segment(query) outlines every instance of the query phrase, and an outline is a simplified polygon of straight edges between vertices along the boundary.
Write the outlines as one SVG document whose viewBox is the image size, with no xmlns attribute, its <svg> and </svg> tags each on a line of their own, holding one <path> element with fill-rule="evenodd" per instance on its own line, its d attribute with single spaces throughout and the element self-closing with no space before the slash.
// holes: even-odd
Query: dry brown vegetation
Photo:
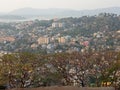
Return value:
<svg viewBox="0 0 120 90">
<path fill-rule="evenodd" d="M 116 90 L 114 88 L 110 87 L 101 87 L 97 88 L 99 87 L 93 87 L 95 88 L 89 87 L 90 88 L 86 87 L 82 88 L 81 87 L 77 87 L 65 86 L 64 87 L 62 86 L 58 87 L 60 86 L 56 86 L 52 87 L 47 87 L 33 88 L 23 88 L 25 89 L 21 88 L 23 89 L 19 88 L 21 89 L 15 88 L 17 89 L 10 89 L 13 90 Z"/>
</svg>

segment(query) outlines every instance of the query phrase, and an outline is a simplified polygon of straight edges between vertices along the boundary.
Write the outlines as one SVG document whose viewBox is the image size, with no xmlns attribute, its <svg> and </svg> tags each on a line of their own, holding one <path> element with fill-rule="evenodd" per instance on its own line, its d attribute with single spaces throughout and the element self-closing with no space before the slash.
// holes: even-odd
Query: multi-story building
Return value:
<svg viewBox="0 0 120 90">
<path fill-rule="evenodd" d="M 67 40 L 63 37 L 59 37 L 58 40 L 59 43 L 65 43 L 66 41 Z"/>
<path fill-rule="evenodd" d="M 38 41 L 38 44 L 48 44 L 50 42 L 50 38 L 45 36 L 43 37 L 39 37 L 37 41 Z"/>
<path fill-rule="evenodd" d="M 11 36 L 7 36 L 9 37 L 0 37 L 0 42 L 8 41 L 9 42 L 14 42 L 15 40 L 15 38 Z"/>
<path fill-rule="evenodd" d="M 53 29 L 54 28 L 59 27 L 59 28 L 64 26 L 64 24 L 63 23 L 55 22 L 53 23 L 52 24 Z"/>
</svg>

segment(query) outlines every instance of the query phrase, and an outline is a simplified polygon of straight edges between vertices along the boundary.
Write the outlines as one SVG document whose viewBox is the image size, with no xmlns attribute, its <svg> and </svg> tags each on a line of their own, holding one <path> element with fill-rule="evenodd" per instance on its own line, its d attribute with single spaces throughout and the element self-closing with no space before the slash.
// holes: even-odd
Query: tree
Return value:
<svg viewBox="0 0 120 90">
<path fill-rule="evenodd" d="M 28 87 L 33 85 L 34 87 L 34 83 L 32 83 L 36 80 L 39 80 L 39 77 L 35 77 L 37 72 L 37 69 L 44 63 L 40 63 L 42 62 L 36 57 L 36 55 L 28 53 L 18 53 L 14 54 L 8 54 L 4 55 L 1 59 L 1 63 L 0 65 L 1 69 L 0 74 L 2 79 L 5 79 L 0 81 L 6 81 L 6 84 L 8 84 L 10 88 L 21 87 Z"/>
<path fill-rule="evenodd" d="M 102 72 L 102 76 L 100 77 L 101 81 L 106 83 L 107 86 L 107 82 L 111 82 L 111 86 L 116 87 L 118 87 L 119 89 L 120 85 L 120 79 L 119 81 L 120 75 L 120 53 L 115 53 L 117 54 L 113 56 L 116 57 L 116 56 L 118 57 L 113 60 L 115 61 L 112 61 L 108 68 L 107 68 Z M 106 58 L 109 59 L 111 58 Z M 109 52 L 109 54 L 110 54 L 110 53 Z"/>
</svg>

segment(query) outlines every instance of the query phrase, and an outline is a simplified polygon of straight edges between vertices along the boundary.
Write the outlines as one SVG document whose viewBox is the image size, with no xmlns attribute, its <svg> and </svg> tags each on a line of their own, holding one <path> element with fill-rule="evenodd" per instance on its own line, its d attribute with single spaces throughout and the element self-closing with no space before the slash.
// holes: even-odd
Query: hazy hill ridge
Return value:
<svg viewBox="0 0 120 90">
<path fill-rule="evenodd" d="M 42 9 L 28 8 L 23 8 L 15 10 L 9 13 L 9 14 L 18 15 L 64 15 L 62 16 L 66 15 L 70 16 L 71 15 L 81 16 L 84 15 L 95 15 L 99 13 L 105 12 L 110 13 L 120 14 L 120 7 L 111 7 L 109 8 L 105 8 L 90 10 L 77 10 L 63 9 L 52 8 L 50 9 Z"/>
<path fill-rule="evenodd" d="M 6 19 L 11 19 L 12 16 L 12 19 L 18 19 L 31 18 L 39 17 L 48 18 L 52 18 L 57 17 L 55 18 L 70 17 L 79 17 L 87 15 L 87 16 L 90 15 L 88 16 L 98 15 L 100 13 L 104 13 L 104 12 L 108 13 L 112 13 L 120 15 L 120 7 L 112 7 L 108 8 L 104 8 L 91 10 L 78 10 L 62 9 L 55 8 L 47 9 L 41 9 L 29 8 L 25 8 L 17 9 L 8 13 L 5 14 L 4 12 L 4 16 L 1 12 L 0 15 L 0 19 L 4 17 L 5 20 Z M 6 16 L 8 17 L 5 18 L 5 16 Z M 20 17 L 21 15 L 21 18 Z"/>
</svg>

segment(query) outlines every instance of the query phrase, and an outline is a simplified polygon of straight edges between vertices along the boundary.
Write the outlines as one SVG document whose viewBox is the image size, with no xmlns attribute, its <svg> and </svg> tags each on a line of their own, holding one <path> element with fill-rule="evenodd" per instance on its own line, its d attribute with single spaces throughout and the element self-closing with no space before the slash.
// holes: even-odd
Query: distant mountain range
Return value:
<svg viewBox="0 0 120 90">
<path fill-rule="evenodd" d="M 49 9 L 40 9 L 28 8 L 24 8 L 18 9 L 8 13 L 0 13 L 0 20 L 3 19 L 8 19 L 15 20 L 15 19 L 19 20 L 22 19 L 20 20 L 25 19 L 31 19 L 29 18 L 36 19 L 34 18 L 38 19 L 36 18 L 41 19 L 47 19 L 56 18 L 71 17 L 79 17 L 87 15 L 87 16 L 90 15 L 88 16 L 94 15 L 98 15 L 100 13 L 104 13 L 104 12 L 108 13 L 112 13 L 120 15 L 120 7 L 111 7 L 109 8 L 104 8 L 92 10 L 77 10 L 61 9 L 55 9 L 57 8 Z"/>
</svg>

